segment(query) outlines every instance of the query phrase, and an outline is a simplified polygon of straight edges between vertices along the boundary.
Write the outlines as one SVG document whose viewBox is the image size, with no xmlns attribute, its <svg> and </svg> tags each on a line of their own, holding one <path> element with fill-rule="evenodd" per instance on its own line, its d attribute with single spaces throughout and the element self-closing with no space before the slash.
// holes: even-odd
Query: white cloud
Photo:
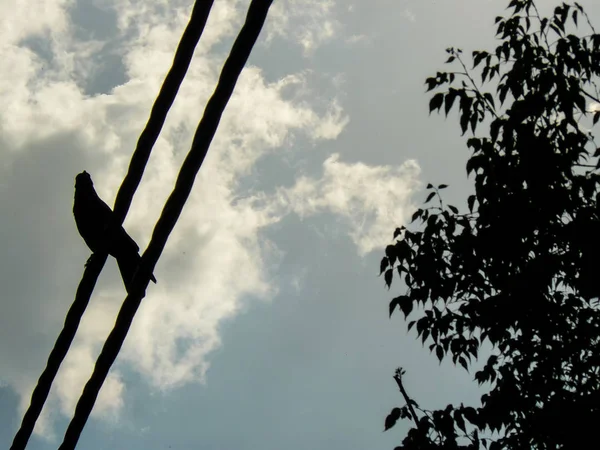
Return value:
<svg viewBox="0 0 600 450">
<path fill-rule="evenodd" d="M 356 34 L 349 36 L 346 40 L 347 43 L 352 44 L 356 44 L 367 41 L 369 39 L 367 35 L 365 34 Z"/>
<path fill-rule="evenodd" d="M 296 133 L 317 141 L 336 138 L 350 121 L 335 98 L 323 110 L 323 102 L 312 97 L 302 72 L 268 83 L 259 68 L 246 67 L 186 206 L 156 269 L 158 284 L 149 288 L 118 361 L 135 369 L 153 387 L 166 390 L 190 382 L 203 382 L 210 352 L 220 345 L 219 326 L 252 299 L 270 299 L 278 291 L 268 269 L 279 257 L 279 249 L 259 236 L 260 231 L 293 210 L 302 216 L 329 211 L 344 218 L 361 255 L 388 242 L 390 228 L 401 221 L 419 170 L 412 161 L 399 168 L 344 164 L 335 155 L 325 160 L 323 179 L 300 178 L 291 189 L 280 189 L 275 196 L 262 195 L 261 205 L 252 199 L 235 202 L 239 183 L 262 156 L 289 144 Z M 72 297 L 83 261 L 74 261 L 73 255 L 87 255 L 71 221 L 70 206 L 74 174 L 86 168 L 93 175 L 98 193 L 111 205 L 130 158 L 190 12 L 191 1 L 105 0 L 103 7 L 118 9 L 119 36 L 113 36 L 123 58 L 127 80 L 106 94 L 86 96 L 82 81 L 95 69 L 88 57 L 104 47 L 95 42 L 76 42 L 68 22 L 68 2 L 57 0 L 38 1 L 36 5 L 13 0 L 0 5 L 8 19 L 0 27 L 4 71 L 0 83 L 0 140 L 5 174 L 12 173 L 25 190 L 0 183 L 0 194 L 11 204 L 20 205 L 24 197 L 40 203 L 40 209 L 15 207 L 9 230 L 0 235 L 0 243 L 23 242 L 31 244 L 29 261 L 39 262 L 38 272 L 40 286 L 31 286 L 24 278 L 6 276 L 4 288 L 29 325 L 17 331 L 30 335 L 36 328 L 42 342 L 53 340 Z M 231 39 L 246 12 L 247 2 L 216 1 L 205 35 L 159 139 L 125 225 L 143 250 L 175 179 L 205 105 L 214 88 L 227 50 L 213 51 L 215 45 Z M 36 432 L 50 438 L 55 411 L 70 416 L 100 348 L 113 323 L 124 292 L 110 259 L 71 351 L 62 368 Z M 275 4 L 269 36 L 283 32 L 282 26 L 291 26 L 307 52 L 334 35 L 335 24 L 331 16 L 333 1 L 296 0 Z M 0 358 L 7 363 L 0 368 L 0 377 L 21 396 L 21 409 L 25 408 L 41 366 L 29 367 L 13 349 L 0 345 Z M 126 383 L 117 365 L 112 371 L 93 412 L 98 417 L 112 421 L 119 417 Z M 40 32 L 51 42 L 52 64 L 47 64 L 39 55 L 23 47 L 23 39 Z M 17 312 L 0 316 L 0 330 L 16 317 Z M 24 15 L 32 7 L 46 14 Z"/>
<path fill-rule="evenodd" d="M 91 374 L 97 354 L 97 349 L 92 346 L 79 344 L 70 350 L 69 354 L 61 368 L 60 374 L 56 384 L 56 397 L 60 403 L 61 411 L 66 415 L 71 415 L 82 391 L 73 387 L 78 386 L 83 386 Z M 101 417 L 106 420 L 116 421 L 119 417 L 119 413 L 123 405 L 123 393 L 125 386 L 118 371 L 113 371 L 103 385 L 100 393 L 95 403 L 92 413 L 93 417 Z M 114 321 L 114 317 L 104 317 L 109 321 Z"/>
<path fill-rule="evenodd" d="M 315 51 L 319 46 L 333 38 L 341 26 L 334 16 L 335 0 L 282 0 L 273 3 L 270 13 L 269 21 L 267 25 L 267 41 L 274 38 L 291 39 L 302 47 L 305 54 L 308 55 Z"/>
<path fill-rule="evenodd" d="M 29 36 L 47 32 L 51 28 L 57 31 L 64 31 L 67 27 L 67 22 L 65 14 L 65 9 L 71 1 L 67 0 L 34 0 L 30 2 L 13 1 L 7 0 L 0 3 L 0 16 L 6 18 L 10 18 L 10 20 L 3 20 L 0 24 L 0 42 L 5 46 L 16 43 Z M 35 10 L 35 14 L 31 13 Z"/>
<path fill-rule="evenodd" d="M 335 139 L 349 123 L 349 117 L 345 115 L 341 106 L 335 101 L 334 101 L 331 108 L 319 122 L 314 132 L 314 137 L 322 139 Z"/>
<path fill-rule="evenodd" d="M 350 230 L 349 234 L 356 245 L 361 256 L 386 244 L 390 238 L 390 231 L 398 224 L 404 222 L 412 209 L 411 196 L 419 185 L 418 178 L 421 170 L 414 160 L 406 161 L 401 167 L 381 166 L 368 166 L 362 163 L 347 164 L 339 161 L 339 155 L 333 154 L 323 164 L 324 172 L 322 178 L 318 180 L 307 177 L 299 178 L 292 188 L 278 190 L 281 204 L 286 205 L 302 217 L 324 212 L 331 212 L 345 219 Z"/>
<path fill-rule="evenodd" d="M 91 374 L 102 343 L 108 334 L 116 316 L 120 302 L 118 300 L 123 294 L 114 289 L 109 296 L 106 291 L 100 293 L 90 304 L 82 322 L 78 339 L 76 343 L 70 350 L 64 361 L 54 385 L 49 407 L 46 407 L 36 424 L 35 432 L 49 439 L 56 439 L 52 424 L 58 412 L 66 416 L 72 415 L 83 386 Z M 123 405 L 123 396 L 125 385 L 118 370 L 112 369 L 101 390 L 92 412 L 93 417 L 116 423 L 120 416 L 120 412 Z M 16 392 L 20 395 L 20 406 L 23 410 L 28 406 L 31 393 L 36 381 L 35 373 L 22 373 L 19 378 L 11 383 Z"/>
</svg>

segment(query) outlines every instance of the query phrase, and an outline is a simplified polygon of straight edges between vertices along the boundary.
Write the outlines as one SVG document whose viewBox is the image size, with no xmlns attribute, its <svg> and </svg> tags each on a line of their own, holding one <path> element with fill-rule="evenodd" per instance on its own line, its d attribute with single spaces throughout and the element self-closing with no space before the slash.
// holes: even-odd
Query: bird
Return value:
<svg viewBox="0 0 600 450">
<path fill-rule="evenodd" d="M 130 292 L 131 283 L 141 260 L 137 243 L 130 237 L 121 224 L 111 234 L 107 235 L 116 220 L 114 212 L 96 193 L 90 174 L 84 170 L 75 177 L 75 191 L 73 209 L 74 218 L 79 233 L 89 248 L 94 253 L 103 250 L 116 259 L 123 282 L 128 293 Z M 156 278 L 152 274 L 151 279 L 156 284 Z"/>
</svg>

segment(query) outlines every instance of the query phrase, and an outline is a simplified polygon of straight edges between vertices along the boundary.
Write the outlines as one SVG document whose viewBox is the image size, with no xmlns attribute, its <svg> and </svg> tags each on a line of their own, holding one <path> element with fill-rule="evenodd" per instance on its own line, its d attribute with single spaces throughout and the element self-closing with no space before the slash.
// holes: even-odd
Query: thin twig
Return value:
<svg viewBox="0 0 600 450">
<path fill-rule="evenodd" d="M 420 431 L 420 427 L 418 418 L 412 404 L 412 400 L 409 397 L 403 385 L 401 377 L 402 377 L 401 370 L 398 370 L 394 376 L 394 379 L 397 383 L 400 391 L 409 409 L 412 418 L 416 426 Z"/>
</svg>

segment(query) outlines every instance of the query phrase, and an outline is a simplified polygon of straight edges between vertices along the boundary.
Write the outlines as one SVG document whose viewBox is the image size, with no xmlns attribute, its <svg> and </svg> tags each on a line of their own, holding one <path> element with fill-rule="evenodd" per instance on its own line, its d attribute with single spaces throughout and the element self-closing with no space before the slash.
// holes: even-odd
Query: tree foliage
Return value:
<svg viewBox="0 0 600 450">
<path fill-rule="evenodd" d="M 532 449 L 587 448 L 595 442 L 594 427 L 600 420 L 600 311 L 597 304 L 600 293 L 600 197 L 599 150 L 590 131 L 600 117 L 600 101 L 596 83 L 600 70 L 600 39 L 583 8 L 578 3 L 556 6 L 551 17 L 541 17 L 533 0 L 511 0 L 507 17 L 495 18 L 499 43 L 494 51 L 473 51 L 473 69 L 468 69 L 461 49 L 448 48 L 448 63 L 458 67 L 457 71 L 440 72 L 426 80 L 428 91 L 434 92 L 429 104 L 430 112 L 458 110 L 459 124 L 472 152 L 465 169 L 474 179 L 475 194 L 467 198 L 464 212 L 444 202 L 440 191 L 447 186 L 429 186 L 425 205 L 414 213 L 411 226 L 395 229 L 393 244 L 387 247 L 380 268 L 388 287 L 403 280 L 403 294 L 390 300 L 389 315 L 401 311 L 424 344 L 441 360 L 448 358 L 473 374 L 476 382 L 489 388 L 477 406 L 449 405 L 443 410 L 424 411 L 404 392 L 400 368 L 394 377 L 408 405 L 393 410 L 386 422 L 386 430 L 400 419 L 412 420 L 414 426 L 397 449 Z M 483 344 L 490 344 L 481 369 L 473 369 Z M 579 26 L 586 27 L 586 35 L 576 35 Z M 483 135 L 476 134 L 484 125 L 488 131 Z M 420 414 L 409 413 L 414 405 Z"/>
</svg>

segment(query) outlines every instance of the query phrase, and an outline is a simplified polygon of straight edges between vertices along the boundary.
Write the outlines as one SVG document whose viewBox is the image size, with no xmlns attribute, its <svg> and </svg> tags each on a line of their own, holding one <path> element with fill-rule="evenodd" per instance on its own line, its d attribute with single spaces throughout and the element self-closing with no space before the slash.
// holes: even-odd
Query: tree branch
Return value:
<svg viewBox="0 0 600 450">
<path fill-rule="evenodd" d="M 403 385 L 401 377 L 402 377 L 402 369 L 398 369 L 394 375 L 394 379 L 398 385 L 400 391 L 409 409 L 412 418 L 416 426 L 420 431 L 420 427 L 418 418 L 412 404 L 412 400 L 409 397 Z"/>
</svg>

